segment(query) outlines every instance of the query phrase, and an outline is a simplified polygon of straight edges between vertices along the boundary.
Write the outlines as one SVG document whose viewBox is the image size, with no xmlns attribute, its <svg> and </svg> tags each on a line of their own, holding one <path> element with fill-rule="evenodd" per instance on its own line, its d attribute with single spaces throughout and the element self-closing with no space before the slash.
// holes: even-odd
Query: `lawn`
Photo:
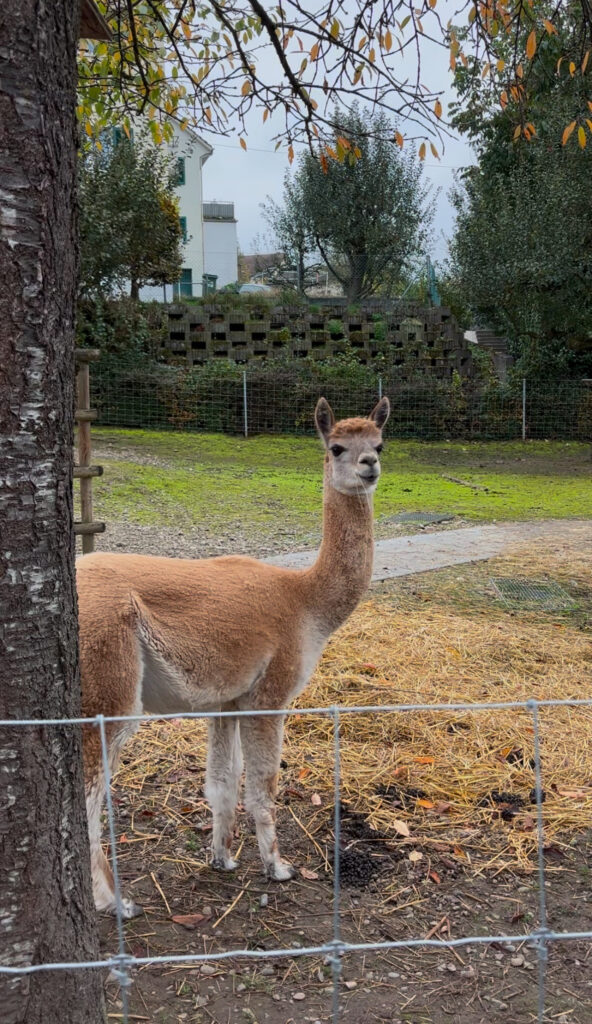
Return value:
<svg viewBox="0 0 592 1024">
<path fill-rule="evenodd" d="M 206 524 L 210 529 L 224 531 L 237 522 L 252 524 L 255 529 L 281 525 L 303 541 L 318 532 L 322 462 L 320 444 L 313 438 L 262 436 L 247 439 L 225 436 L 107 429 L 92 432 L 98 459 L 105 467 L 105 475 L 95 483 L 95 509 L 99 518 L 114 522 L 128 519 L 141 525 L 192 527 Z M 479 521 L 587 516 L 592 506 L 590 447 L 576 442 L 498 442 L 482 443 L 394 441 L 388 441 L 382 458 L 383 476 L 375 498 L 376 516 L 384 522 L 401 511 L 444 512 L 466 520 Z"/>
</svg>

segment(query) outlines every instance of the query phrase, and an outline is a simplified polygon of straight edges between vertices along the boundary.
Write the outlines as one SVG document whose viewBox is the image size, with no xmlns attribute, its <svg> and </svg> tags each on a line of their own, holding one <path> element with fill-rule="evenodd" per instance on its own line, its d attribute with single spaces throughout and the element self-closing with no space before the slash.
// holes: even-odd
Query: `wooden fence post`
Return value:
<svg viewBox="0 0 592 1024">
<path fill-rule="evenodd" d="M 104 467 L 91 465 L 91 422 L 97 418 L 96 410 L 90 409 L 90 381 L 89 362 L 100 359 L 100 351 L 95 349 L 75 349 L 75 355 L 77 374 L 77 407 L 75 413 L 75 419 L 77 423 L 78 461 L 74 468 L 74 478 L 80 480 L 80 520 L 74 522 L 74 533 L 82 537 L 82 551 L 84 555 L 94 550 L 94 535 L 105 531 L 105 523 L 93 521 L 92 486 L 92 479 L 102 475 Z"/>
</svg>

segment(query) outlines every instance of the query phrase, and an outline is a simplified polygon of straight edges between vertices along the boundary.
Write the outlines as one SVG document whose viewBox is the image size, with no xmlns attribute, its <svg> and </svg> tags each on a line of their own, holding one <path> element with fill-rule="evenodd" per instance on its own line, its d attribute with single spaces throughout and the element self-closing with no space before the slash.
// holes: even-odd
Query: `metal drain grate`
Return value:
<svg viewBox="0 0 592 1024">
<path fill-rule="evenodd" d="M 452 520 L 454 516 L 449 514 L 443 513 L 415 512 L 402 512 L 392 517 L 389 521 L 401 523 L 412 523 L 435 524 Z"/>
<path fill-rule="evenodd" d="M 515 578 L 491 578 L 491 582 L 498 596 L 508 605 L 531 606 L 547 610 L 564 610 L 576 607 L 576 603 L 570 595 L 558 584 L 554 582 Z"/>
</svg>

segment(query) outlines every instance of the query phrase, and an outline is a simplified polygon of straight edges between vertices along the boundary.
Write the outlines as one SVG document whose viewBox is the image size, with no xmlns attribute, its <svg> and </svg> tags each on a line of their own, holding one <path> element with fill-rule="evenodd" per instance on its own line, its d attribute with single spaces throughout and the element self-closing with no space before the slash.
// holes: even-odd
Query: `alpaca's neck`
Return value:
<svg viewBox="0 0 592 1024">
<path fill-rule="evenodd" d="M 343 623 L 355 608 L 369 585 L 372 574 L 374 548 L 373 537 L 373 516 L 372 497 L 368 495 L 350 496 L 339 493 L 325 478 L 323 514 L 323 538 L 316 562 L 306 575 L 314 613 L 328 627 L 333 630 Z"/>
</svg>

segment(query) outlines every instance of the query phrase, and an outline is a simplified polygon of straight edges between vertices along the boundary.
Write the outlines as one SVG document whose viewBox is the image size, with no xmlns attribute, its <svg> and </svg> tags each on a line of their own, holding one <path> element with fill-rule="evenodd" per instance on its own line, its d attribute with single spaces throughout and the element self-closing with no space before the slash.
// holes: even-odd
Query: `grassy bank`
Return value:
<svg viewBox="0 0 592 1024">
<path fill-rule="evenodd" d="M 261 436 L 246 440 L 227 436 L 98 429 L 92 433 L 106 474 L 95 483 L 95 508 L 98 516 L 112 522 L 128 520 L 145 525 L 204 525 L 220 531 L 237 521 L 263 527 L 280 523 L 289 531 L 304 535 L 318 528 L 323 455 L 315 439 Z M 586 516 L 592 507 L 592 488 L 589 446 L 574 442 L 436 443 L 389 440 L 383 456 L 383 476 L 376 497 L 376 514 L 382 521 L 402 511 L 442 512 L 474 521 Z"/>
</svg>

